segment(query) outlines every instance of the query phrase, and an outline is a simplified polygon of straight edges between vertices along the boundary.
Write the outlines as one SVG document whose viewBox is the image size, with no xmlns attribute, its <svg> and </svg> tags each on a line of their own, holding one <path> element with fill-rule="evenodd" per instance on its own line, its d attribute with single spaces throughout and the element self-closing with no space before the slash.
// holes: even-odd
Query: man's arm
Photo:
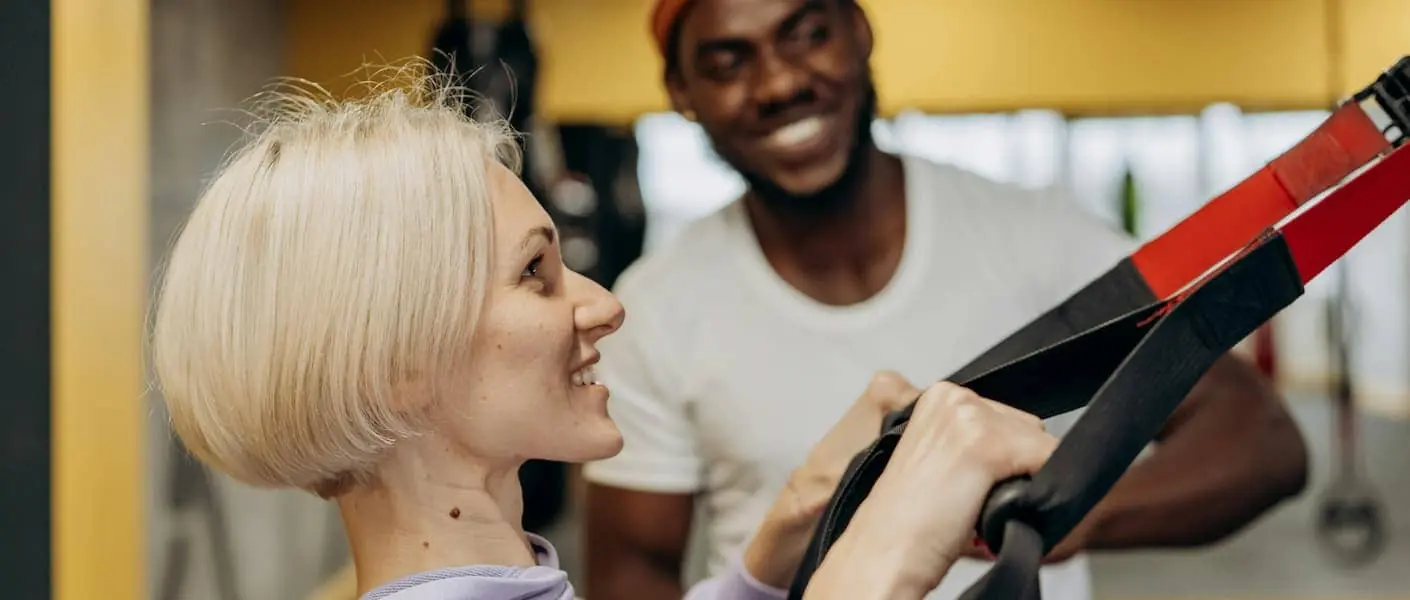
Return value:
<svg viewBox="0 0 1410 600">
<path fill-rule="evenodd" d="M 692 523 L 694 500 L 692 495 L 633 491 L 589 482 L 586 494 L 586 529 L 587 597 L 602 600 L 679 600 L 683 597 L 682 568 Z"/>
<path fill-rule="evenodd" d="M 1214 543 L 1235 533 L 1281 502 L 1302 492 L 1308 476 L 1307 452 L 1302 436 L 1272 384 L 1243 359 L 1227 354 L 1210 369 L 1166 423 L 1151 455 L 1135 464 L 1064 542 L 1060 543 L 1049 559 L 1063 559 L 1080 550 L 1199 546 Z"/>
</svg>

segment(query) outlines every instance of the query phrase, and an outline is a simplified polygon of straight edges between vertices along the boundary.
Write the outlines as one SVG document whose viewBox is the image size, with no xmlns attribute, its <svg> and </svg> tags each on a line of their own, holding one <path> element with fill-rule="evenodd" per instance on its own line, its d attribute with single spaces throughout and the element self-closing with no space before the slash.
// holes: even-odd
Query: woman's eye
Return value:
<svg viewBox="0 0 1410 600">
<path fill-rule="evenodd" d="M 528 263 L 521 274 L 521 277 L 531 278 L 535 278 L 539 277 L 539 273 L 543 257 L 541 256 L 536 257 Z"/>
</svg>

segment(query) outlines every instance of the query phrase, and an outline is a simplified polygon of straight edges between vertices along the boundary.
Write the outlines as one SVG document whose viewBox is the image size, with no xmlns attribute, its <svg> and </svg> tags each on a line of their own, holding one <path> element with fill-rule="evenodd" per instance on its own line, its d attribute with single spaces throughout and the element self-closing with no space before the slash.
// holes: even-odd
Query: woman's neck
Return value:
<svg viewBox="0 0 1410 600">
<path fill-rule="evenodd" d="M 534 566 L 535 557 L 521 526 L 522 500 L 516 464 L 491 468 L 479 465 L 453 464 L 430 465 L 423 457 L 412 460 L 400 460 L 382 471 L 377 482 L 352 490 L 338 500 L 357 571 L 359 595 L 400 578 L 436 569 L 473 565 Z M 451 479 L 445 473 L 456 473 Z"/>
</svg>

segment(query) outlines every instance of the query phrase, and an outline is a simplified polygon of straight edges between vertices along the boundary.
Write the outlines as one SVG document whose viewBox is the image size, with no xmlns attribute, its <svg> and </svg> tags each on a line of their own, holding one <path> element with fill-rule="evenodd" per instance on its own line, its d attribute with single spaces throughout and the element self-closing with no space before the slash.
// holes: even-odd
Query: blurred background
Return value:
<svg viewBox="0 0 1410 600">
<path fill-rule="evenodd" d="M 528 141 L 531 185 L 563 229 L 565 258 L 572 266 L 609 286 L 626 266 L 742 192 L 744 183 L 712 152 L 701 130 L 667 108 L 646 29 L 648 0 L 4 0 L 0 13 L 0 47 L 13 63 L 0 69 L 6 111 L 0 114 L 5 276 L 12 284 L 0 310 L 9 392 L 1 402 L 0 560 L 13 598 L 271 600 L 312 598 L 348 560 L 333 506 L 303 494 L 254 490 L 197 468 L 171 439 L 158 397 L 148 391 L 142 351 L 151 275 L 204 183 L 240 133 L 240 105 L 279 76 L 305 78 L 339 94 L 357 94 L 349 75 L 365 63 L 395 62 L 461 39 L 485 68 L 474 84 L 513 112 Z M 867 0 L 878 44 L 874 62 L 884 114 L 873 126 L 884 147 L 949 162 L 1019 186 L 1064 188 L 1088 210 L 1145 238 L 1157 235 L 1309 133 L 1338 101 L 1410 51 L 1410 0 Z M 1381 494 L 1386 544 L 1362 566 L 1337 566 L 1320 548 L 1315 529 L 1319 498 L 1336 472 L 1329 387 L 1335 376 L 1324 315 L 1338 277 L 1324 276 L 1243 350 L 1257 355 L 1287 393 L 1315 455 L 1308 491 L 1225 544 L 1199 551 L 1098 556 L 1094 568 L 1098 598 L 1410 598 L 1410 225 L 1402 211 L 1347 255 L 1345 300 L 1357 310 L 1348 328 L 1363 473 Z M 532 521 L 557 543 L 574 578 L 580 580 L 574 472 L 561 464 L 533 464 L 524 474 Z"/>
</svg>

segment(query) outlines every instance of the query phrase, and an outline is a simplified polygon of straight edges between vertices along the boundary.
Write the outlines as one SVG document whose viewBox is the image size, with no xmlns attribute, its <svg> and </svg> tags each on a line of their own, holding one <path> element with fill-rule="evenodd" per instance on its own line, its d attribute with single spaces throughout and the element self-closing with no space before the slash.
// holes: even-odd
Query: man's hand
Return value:
<svg viewBox="0 0 1410 600">
<path fill-rule="evenodd" d="M 875 374 L 863 394 L 811 451 L 803 464 L 793 472 L 780 496 L 773 505 L 758 533 L 745 551 L 744 562 L 750 574 L 763 583 L 780 588 L 788 587 L 807 547 L 817 523 L 852 459 L 862 450 L 879 437 L 881 425 L 886 415 L 905 406 L 920 395 L 920 391 L 895 372 L 883 371 Z"/>
<path fill-rule="evenodd" d="M 879 437 L 883 420 L 890 413 L 901 409 L 920 396 L 921 390 L 913 386 L 898 373 L 890 371 L 882 371 L 875 374 L 864 393 L 810 452 L 803 465 L 794 471 L 780 500 L 786 505 L 782 507 L 796 520 L 812 522 L 819 518 L 841 480 L 851 460 L 860 452 Z"/>
</svg>

